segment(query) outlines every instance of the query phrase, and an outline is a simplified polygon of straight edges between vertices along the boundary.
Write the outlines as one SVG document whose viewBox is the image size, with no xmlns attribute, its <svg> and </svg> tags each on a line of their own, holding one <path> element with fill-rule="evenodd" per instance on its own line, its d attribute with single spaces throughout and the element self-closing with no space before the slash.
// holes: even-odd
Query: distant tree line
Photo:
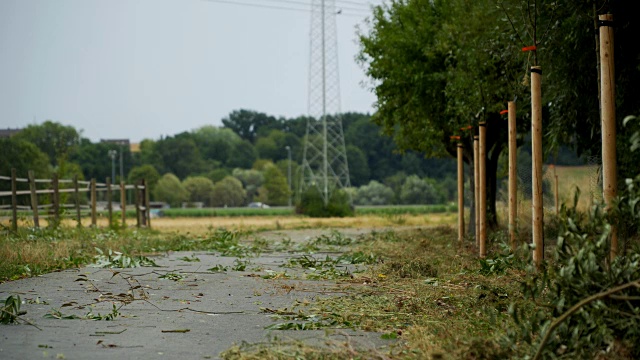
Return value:
<svg viewBox="0 0 640 360">
<path fill-rule="evenodd" d="M 3 155 L 0 165 L 0 174 L 9 175 L 12 167 L 25 177 L 27 170 L 34 170 L 37 177 L 48 177 L 55 171 L 62 179 L 77 175 L 81 179 L 95 178 L 102 181 L 112 175 L 112 162 L 108 154 L 109 150 L 121 151 L 125 178 L 120 180 L 119 155 L 115 160 L 116 183 L 122 180 L 133 182 L 145 179 L 150 186 L 152 200 L 169 202 L 172 206 L 179 206 L 183 203 L 201 203 L 205 206 L 241 206 L 257 201 L 272 205 L 286 205 L 298 186 L 297 174 L 301 162 L 308 117 L 280 118 L 249 110 L 236 110 L 222 120 L 223 126 L 206 125 L 196 129 L 157 139 L 145 139 L 139 145 L 139 151 L 131 152 L 130 148 L 107 142 L 95 142 L 83 137 L 80 130 L 51 121 L 27 127 L 13 137 L 0 140 L 0 151 Z M 453 200 L 455 193 L 455 161 L 450 158 L 425 158 L 422 154 L 410 151 L 400 152 L 391 138 L 383 134 L 380 126 L 372 122 L 369 114 L 345 113 L 340 115 L 342 119 L 352 187 L 349 191 L 357 205 L 442 203 Z M 288 184 L 288 158 L 287 145 L 291 150 L 292 185 Z M 1 183 L 3 189 L 8 190 L 9 183 Z"/>
</svg>

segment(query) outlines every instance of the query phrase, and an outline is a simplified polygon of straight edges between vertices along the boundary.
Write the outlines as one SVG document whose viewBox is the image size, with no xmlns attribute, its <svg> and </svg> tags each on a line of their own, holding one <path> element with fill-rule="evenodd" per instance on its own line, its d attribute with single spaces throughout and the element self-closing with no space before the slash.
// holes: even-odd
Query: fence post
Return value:
<svg viewBox="0 0 640 360">
<path fill-rule="evenodd" d="M 531 131 L 532 135 L 532 235 L 534 246 L 533 260 L 538 268 L 541 266 L 544 255 L 543 227 L 544 225 L 542 175 L 542 164 L 543 160 L 542 147 L 542 114 L 541 91 L 541 81 L 542 71 L 540 66 L 531 66 L 531 85 L 532 123 Z"/>
<path fill-rule="evenodd" d="M 554 164 L 553 169 L 554 171 L 555 195 L 554 199 L 555 203 L 555 208 L 556 216 L 559 216 L 559 210 L 560 206 L 559 201 L 559 181 L 558 176 L 556 172 L 556 168 Z"/>
<path fill-rule="evenodd" d="M 516 117 L 516 105 L 514 101 L 508 101 L 508 139 L 509 169 L 509 183 L 508 187 L 509 197 L 509 233 L 511 249 L 514 253 L 517 249 L 517 196 L 517 140 Z"/>
<path fill-rule="evenodd" d="M 91 201 L 91 223 L 92 227 L 97 227 L 97 202 L 96 183 L 96 179 L 92 178 L 90 183 Z"/>
<path fill-rule="evenodd" d="M 81 227 L 82 225 L 81 220 L 80 199 L 79 192 L 78 179 L 78 175 L 74 175 L 73 179 L 74 189 L 75 201 L 75 205 L 77 221 L 77 227 Z"/>
<path fill-rule="evenodd" d="M 106 178 L 107 192 L 108 212 L 108 223 L 110 228 L 113 226 L 112 221 L 113 210 L 112 207 L 112 194 L 111 183 L 111 179 L 112 178 L 108 177 Z"/>
<path fill-rule="evenodd" d="M 480 208 L 479 199 L 480 199 L 479 192 L 479 136 L 476 135 L 473 137 L 474 141 L 474 194 L 475 210 L 474 214 L 475 226 L 475 233 L 476 247 L 480 248 L 479 247 L 480 232 L 479 209 Z"/>
<path fill-rule="evenodd" d="M 58 174 L 54 173 L 52 176 L 52 183 L 53 191 L 52 206 L 54 222 L 55 226 L 57 226 L 60 224 L 59 207 L 60 209 L 59 184 Z"/>
<path fill-rule="evenodd" d="M 463 145 L 460 141 L 457 145 L 457 170 L 458 172 L 457 176 L 458 184 L 457 182 L 458 188 L 458 232 L 459 230 L 458 237 L 459 242 L 461 245 L 464 238 L 464 184 L 463 161 Z"/>
<path fill-rule="evenodd" d="M 616 124 L 615 101 L 615 86 L 614 41 L 613 18 L 613 14 L 600 15 L 598 20 L 600 39 L 600 72 L 601 90 L 602 156 L 603 178 L 603 196 L 608 211 L 610 209 L 617 194 Z M 610 257 L 612 261 L 618 254 L 618 243 L 617 228 L 612 225 L 610 239 Z"/>
<path fill-rule="evenodd" d="M 126 227 L 126 192 L 125 185 L 124 181 L 120 181 L 120 187 L 121 207 L 121 215 L 122 227 Z"/>
<path fill-rule="evenodd" d="M 140 193 L 139 184 L 134 184 L 135 207 L 136 213 L 136 226 L 139 227 L 141 226 L 141 212 L 140 205 L 141 199 Z"/>
<path fill-rule="evenodd" d="M 150 215 L 149 196 L 148 185 L 145 179 L 142 179 L 142 183 L 144 187 L 143 191 L 144 197 L 143 195 L 144 209 L 145 207 L 144 214 L 144 225 L 150 228 Z"/>
<path fill-rule="evenodd" d="M 37 196 L 36 189 L 35 176 L 33 171 L 29 170 L 28 174 L 31 194 L 31 205 L 33 213 L 34 225 L 35 227 L 39 227 L 38 201 Z"/>
<path fill-rule="evenodd" d="M 480 235 L 479 258 L 486 258 L 486 183 L 486 122 L 479 122 L 479 178 L 480 182 L 479 187 L 480 191 L 479 198 L 480 202 L 479 211 Z"/>
<path fill-rule="evenodd" d="M 12 202 L 12 229 L 13 231 L 17 231 L 17 192 L 16 169 L 12 167 L 11 174 L 11 180 Z"/>
</svg>

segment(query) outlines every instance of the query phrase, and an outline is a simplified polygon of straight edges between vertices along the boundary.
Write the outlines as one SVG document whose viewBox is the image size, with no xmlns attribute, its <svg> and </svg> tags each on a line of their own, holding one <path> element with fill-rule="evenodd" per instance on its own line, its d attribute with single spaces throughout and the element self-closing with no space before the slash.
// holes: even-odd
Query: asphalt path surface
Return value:
<svg viewBox="0 0 640 360">
<path fill-rule="evenodd" d="M 274 339 L 297 339 L 315 345 L 339 344 L 347 342 L 355 348 L 380 348 L 392 344 L 387 340 L 382 340 L 379 333 L 345 330 L 328 333 L 323 330 L 294 331 L 290 330 L 269 330 L 265 328 L 277 322 L 268 310 L 291 308 L 295 302 L 313 301 L 317 296 L 340 296 L 342 285 L 334 281 L 318 281 L 287 279 L 264 279 L 264 274 L 283 272 L 282 265 L 290 258 L 302 255 L 288 252 L 263 253 L 258 257 L 252 258 L 244 271 L 213 272 L 206 270 L 216 266 L 230 269 L 245 260 L 209 252 L 176 252 L 152 258 L 159 267 L 144 267 L 124 269 L 108 269 L 89 267 L 58 272 L 0 284 L 0 301 L 11 295 L 19 295 L 23 302 L 21 308 L 27 312 L 21 317 L 34 325 L 24 324 L 0 325 L 0 359 L 177 359 L 215 359 L 234 344 L 268 342 Z M 288 239 L 295 244 L 326 233 L 331 230 L 296 230 L 258 234 L 261 238 L 277 241 Z M 114 320 L 65 319 L 45 316 L 59 311 L 56 316 L 105 316 L 112 313 L 114 304 L 118 309 Z M 353 237 L 369 231 L 364 229 L 343 229 L 344 235 Z M 285 269 L 290 274 L 294 275 L 302 269 Z M 184 260 L 198 257 L 198 262 Z M 319 253 L 314 255 L 323 258 L 326 254 Z"/>
</svg>

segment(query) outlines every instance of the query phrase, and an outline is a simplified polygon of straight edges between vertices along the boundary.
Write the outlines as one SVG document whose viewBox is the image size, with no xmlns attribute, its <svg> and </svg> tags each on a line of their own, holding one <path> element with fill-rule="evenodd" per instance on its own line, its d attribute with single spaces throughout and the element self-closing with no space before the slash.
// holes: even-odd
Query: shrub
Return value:
<svg viewBox="0 0 640 360">
<path fill-rule="evenodd" d="M 351 204 L 349 196 L 343 190 L 334 190 L 331 195 L 329 202 L 325 207 L 322 195 L 316 187 L 311 187 L 302 193 L 300 201 L 296 206 L 296 213 L 306 215 L 312 217 L 339 217 L 354 216 L 354 209 Z"/>
</svg>

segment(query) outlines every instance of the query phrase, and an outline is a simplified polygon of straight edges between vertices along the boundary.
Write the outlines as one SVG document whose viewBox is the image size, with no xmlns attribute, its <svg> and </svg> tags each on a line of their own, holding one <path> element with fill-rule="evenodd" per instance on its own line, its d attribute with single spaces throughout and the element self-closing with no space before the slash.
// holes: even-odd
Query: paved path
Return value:
<svg viewBox="0 0 640 360">
<path fill-rule="evenodd" d="M 295 253 L 267 253 L 253 259 L 244 271 L 211 272 L 206 270 L 217 265 L 232 268 L 236 258 L 205 252 L 178 252 L 153 259 L 161 267 L 126 269 L 99 269 L 90 267 L 47 274 L 43 276 L 0 284 L 0 300 L 12 294 L 19 294 L 24 303 L 22 309 L 28 311 L 24 317 L 38 326 L 41 330 L 29 325 L 0 325 L 0 359 L 29 359 L 52 358 L 79 359 L 176 359 L 201 359 L 218 358 L 219 354 L 234 344 L 265 342 L 274 334 L 281 338 L 295 338 L 317 343 L 326 342 L 325 331 L 269 331 L 264 328 L 275 323 L 261 308 L 278 309 L 289 307 L 297 300 L 302 301 L 335 292 L 340 285 L 332 282 L 263 279 L 266 270 L 283 272 L 282 264 Z M 355 331 L 348 331 L 328 336 L 335 341 L 345 341 L 345 334 L 354 346 L 378 347 L 388 342 L 380 339 L 380 334 Z M 59 309 L 63 315 L 85 316 L 90 310 L 94 315 L 111 313 L 113 304 L 121 305 L 123 300 L 128 303 L 119 309 L 119 315 L 112 321 L 68 320 L 42 317 L 53 309 Z M 280 240 L 285 237 L 295 242 L 329 232 L 328 229 L 261 233 L 264 238 Z M 367 230 L 344 229 L 345 236 L 354 236 Z M 176 281 L 159 277 L 168 274 L 180 274 L 183 278 Z M 183 258 L 196 256 L 200 262 L 189 262 Z M 287 269 L 289 273 L 297 270 Z"/>
</svg>

